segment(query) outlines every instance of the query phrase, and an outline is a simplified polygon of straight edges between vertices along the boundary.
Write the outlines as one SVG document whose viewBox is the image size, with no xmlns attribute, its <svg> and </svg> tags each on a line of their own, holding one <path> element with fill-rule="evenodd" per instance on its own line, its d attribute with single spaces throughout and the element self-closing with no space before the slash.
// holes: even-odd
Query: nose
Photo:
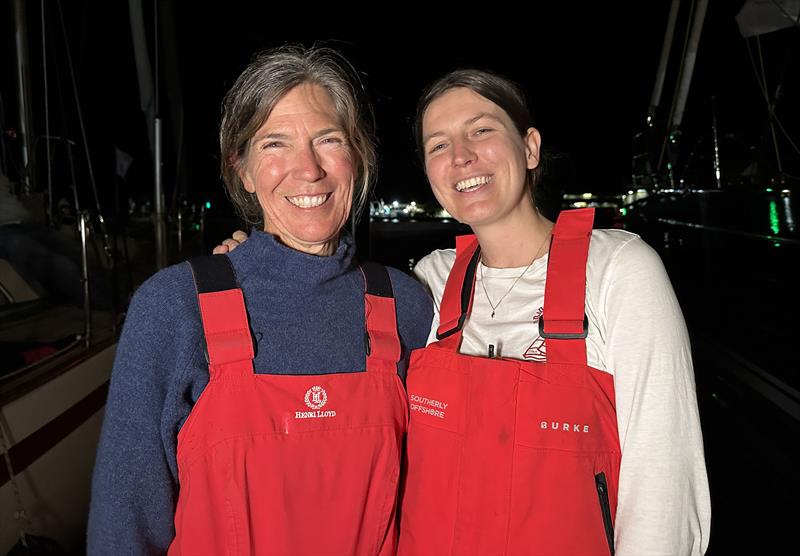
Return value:
<svg viewBox="0 0 800 556">
<path fill-rule="evenodd" d="M 476 157 L 468 142 L 462 139 L 458 139 L 453 142 L 452 148 L 453 164 L 455 166 L 466 166 L 475 161 Z"/>
<path fill-rule="evenodd" d="M 325 177 L 326 173 L 320 162 L 318 155 L 311 145 L 301 149 L 296 153 L 292 173 L 293 178 L 303 181 L 310 182 L 315 182 Z"/>
</svg>

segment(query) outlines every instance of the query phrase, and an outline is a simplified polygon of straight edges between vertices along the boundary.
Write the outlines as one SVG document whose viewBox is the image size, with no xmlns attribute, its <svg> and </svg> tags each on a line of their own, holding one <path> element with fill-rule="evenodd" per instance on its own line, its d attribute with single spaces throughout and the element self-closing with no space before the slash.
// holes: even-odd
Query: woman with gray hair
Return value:
<svg viewBox="0 0 800 556">
<path fill-rule="evenodd" d="M 248 243 L 229 255 L 205 257 L 165 269 L 144 282 L 133 299 L 117 352 L 94 476 L 88 538 L 88 553 L 393 554 L 396 543 L 396 512 L 401 443 L 409 416 L 402 381 L 410 350 L 423 346 L 432 316 L 429 297 L 419 284 L 399 271 L 353 261 L 353 238 L 344 230 L 355 204 L 357 214 L 365 202 L 375 165 L 371 115 L 355 72 L 341 56 L 327 49 L 283 47 L 256 56 L 224 98 L 220 135 L 222 174 L 228 194 L 243 218 L 255 226 Z"/>
</svg>

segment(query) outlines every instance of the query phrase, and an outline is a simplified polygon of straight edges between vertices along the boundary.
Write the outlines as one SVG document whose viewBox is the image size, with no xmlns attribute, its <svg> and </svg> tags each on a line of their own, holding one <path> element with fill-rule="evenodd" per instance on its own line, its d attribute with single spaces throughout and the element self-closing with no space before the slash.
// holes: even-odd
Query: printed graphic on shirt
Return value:
<svg viewBox="0 0 800 556">
<path fill-rule="evenodd" d="M 327 404 L 328 398 L 327 392 L 320 386 L 313 386 L 305 392 L 304 403 L 314 411 L 295 411 L 295 419 L 323 418 L 336 416 L 336 411 L 330 410 L 321 411 L 321 408 Z"/>
<path fill-rule="evenodd" d="M 531 360 L 537 362 L 546 362 L 546 347 L 544 338 L 537 337 L 530 345 L 524 353 L 523 358 L 527 360 Z M 535 313 L 532 319 L 533 323 L 538 323 L 543 313 L 543 307 L 540 307 Z"/>
</svg>

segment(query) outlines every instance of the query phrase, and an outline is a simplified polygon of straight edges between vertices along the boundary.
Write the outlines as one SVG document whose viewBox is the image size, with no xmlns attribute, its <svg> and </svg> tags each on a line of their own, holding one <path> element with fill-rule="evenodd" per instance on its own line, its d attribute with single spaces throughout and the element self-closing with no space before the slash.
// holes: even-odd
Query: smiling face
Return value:
<svg viewBox="0 0 800 556">
<path fill-rule="evenodd" d="M 285 245 L 304 252 L 319 255 L 329 255 L 336 250 L 339 233 L 349 218 L 356 172 L 353 153 L 345 130 L 329 94 L 320 86 L 308 82 L 293 88 L 276 103 L 267 119 L 251 140 L 240 170 L 240 176 L 246 190 L 255 194 L 264 213 L 265 231 L 274 235 Z"/>
<path fill-rule="evenodd" d="M 536 129 L 529 128 L 524 137 L 520 135 L 507 113 L 497 105 L 466 87 L 456 87 L 445 92 L 436 98 L 427 106 L 422 119 L 422 136 L 426 173 L 437 200 L 456 219 L 471 226 L 474 230 L 535 212 L 532 201 L 526 189 L 526 174 L 539 165 L 540 136 Z"/>
</svg>

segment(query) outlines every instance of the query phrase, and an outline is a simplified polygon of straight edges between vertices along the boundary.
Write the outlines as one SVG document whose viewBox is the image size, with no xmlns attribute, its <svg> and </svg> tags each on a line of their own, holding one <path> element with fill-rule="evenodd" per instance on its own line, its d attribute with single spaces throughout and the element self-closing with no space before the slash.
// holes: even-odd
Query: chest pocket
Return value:
<svg viewBox="0 0 800 556">
<path fill-rule="evenodd" d="M 586 367 L 575 366 L 567 369 L 557 370 L 545 364 L 537 365 L 537 376 L 527 373 L 521 373 L 518 389 L 516 429 L 517 444 L 533 448 L 580 452 L 595 452 L 618 451 L 616 436 L 616 415 L 613 401 L 606 393 L 607 386 L 602 382 L 608 382 L 613 393 L 613 378 L 607 373 Z M 546 380 L 539 379 L 541 367 L 547 368 Z"/>
<path fill-rule="evenodd" d="M 412 353 L 407 381 L 410 421 L 411 425 L 422 425 L 463 435 L 465 426 L 468 374 L 454 366 L 447 352 L 441 354 L 436 350 L 429 347 Z"/>
</svg>

